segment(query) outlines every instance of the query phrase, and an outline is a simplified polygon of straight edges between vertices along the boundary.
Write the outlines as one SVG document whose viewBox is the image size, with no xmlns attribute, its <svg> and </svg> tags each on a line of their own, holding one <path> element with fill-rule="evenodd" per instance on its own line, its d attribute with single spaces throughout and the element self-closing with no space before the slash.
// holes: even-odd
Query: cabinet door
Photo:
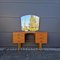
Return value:
<svg viewBox="0 0 60 60">
<path fill-rule="evenodd" d="M 13 43 L 24 43 L 25 41 L 25 36 L 24 32 L 13 32 Z"/>
<path fill-rule="evenodd" d="M 47 43 L 47 32 L 36 32 L 35 37 L 35 42 L 38 43 Z"/>
</svg>

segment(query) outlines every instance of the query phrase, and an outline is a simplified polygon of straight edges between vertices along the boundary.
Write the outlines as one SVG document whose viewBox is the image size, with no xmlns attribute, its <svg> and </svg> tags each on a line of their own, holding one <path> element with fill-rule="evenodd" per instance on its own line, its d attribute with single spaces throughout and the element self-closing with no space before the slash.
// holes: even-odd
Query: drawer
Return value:
<svg viewBox="0 0 60 60">
<path fill-rule="evenodd" d="M 14 32 L 13 35 L 13 43 L 24 43 L 25 37 L 24 33 L 20 32 Z"/>
<path fill-rule="evenodd" d="M 37 32 L 35 36 L 35 42 L 38 43 L 47 43 L 47 32 Z"/>
</svg>

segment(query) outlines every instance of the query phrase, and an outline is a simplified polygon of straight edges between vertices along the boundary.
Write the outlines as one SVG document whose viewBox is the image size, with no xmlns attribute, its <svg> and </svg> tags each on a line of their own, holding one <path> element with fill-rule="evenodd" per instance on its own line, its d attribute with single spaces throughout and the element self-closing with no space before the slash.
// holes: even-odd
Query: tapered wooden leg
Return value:
<svg viewBox="0 0 60 60">
<path fill-rule="evenodd" d="M 40 42 L 39 44 L 39 48 L 42 48 L 42 44 Z"/>
<path fill-rule="evenodd" d="M 18 51 L 21 47 L 21 43 L 18 43 Z"/>
</svg>

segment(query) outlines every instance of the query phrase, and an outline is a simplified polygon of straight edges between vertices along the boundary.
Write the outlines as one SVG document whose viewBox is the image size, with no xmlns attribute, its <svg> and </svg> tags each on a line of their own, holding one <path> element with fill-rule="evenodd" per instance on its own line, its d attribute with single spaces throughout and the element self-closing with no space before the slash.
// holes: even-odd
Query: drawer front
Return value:
<svg viewBox="0 0 60 60">
<path fill-rule="evenodd" d="M 25 36 L 23 32 L 13 32 L 13 43 L 24 43 L 25 41 Z"/>
<path fill-rule="evenodd" d="M 37 32 L 35 36 L 35 42 L 38 43 L 47 43 L 47 32 Z"/>
</svg>

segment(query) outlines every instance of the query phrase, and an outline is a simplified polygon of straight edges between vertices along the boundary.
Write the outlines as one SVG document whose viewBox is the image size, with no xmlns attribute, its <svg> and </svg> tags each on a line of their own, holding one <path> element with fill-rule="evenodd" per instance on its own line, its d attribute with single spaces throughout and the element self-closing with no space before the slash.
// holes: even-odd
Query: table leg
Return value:
<svg viewBox="0 0 60 60">
<path fill-rule="evenodd" d="M 18 43 L 18 51 L 21 47 L 21 43 Z"/>
<path fill-rule="evenodd" d="M 42 44 L 40 42 L 39 44 L 39 48 L 42 48 Z"/>
</svg>

